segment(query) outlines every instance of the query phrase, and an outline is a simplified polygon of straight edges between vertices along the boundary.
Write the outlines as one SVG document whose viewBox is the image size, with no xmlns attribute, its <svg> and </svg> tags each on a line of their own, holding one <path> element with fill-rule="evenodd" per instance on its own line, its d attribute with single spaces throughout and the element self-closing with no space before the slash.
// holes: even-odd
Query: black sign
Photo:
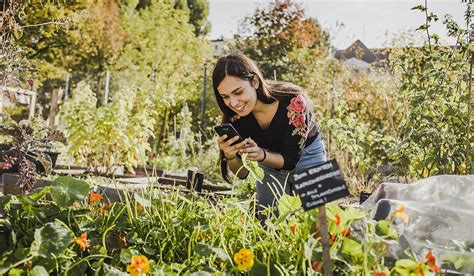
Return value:
<svg viewBox="0 0 474 276">
<path fill-rule="evenodd" d="M 339 169 L 337 162 L 334 159 L 301 171 L 295 172 L 292 176 L 295 189 L 302 202 L 304 210 L 309 210 L 335 200 L 349 195 L 350 194 L 347 188 L 346 183 Z"/>
</svg>

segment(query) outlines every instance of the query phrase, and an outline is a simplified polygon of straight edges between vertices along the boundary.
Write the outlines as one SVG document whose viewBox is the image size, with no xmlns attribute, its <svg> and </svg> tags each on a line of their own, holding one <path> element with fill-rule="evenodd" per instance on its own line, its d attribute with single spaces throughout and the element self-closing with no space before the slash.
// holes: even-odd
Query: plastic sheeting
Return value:
<svg viewBox="0 0 474 276">
<path fill-rule="evenodd" d="M 378 188 L 361 206 L 372 214 L 376 220 L 389 218 L 393 211 L 403 205 L 409 218 L 408 223 L 394 217 L 393 222 L 400 237 L 399 242 L 391 251 L 391 255 L 396 258 L 406 257 L 406 252 L 412 252 L 417 260 L 424 260 L 427 253 L 430 249 L 436 257 L 438 266 L 443 262 L 442 271 L 450 273 L 464 275 L 474 275 L 474 175 L 463 176 L 441 175 L 420 180 L 411 184 L 391 183 L 382 183 Z"/>
</svg>

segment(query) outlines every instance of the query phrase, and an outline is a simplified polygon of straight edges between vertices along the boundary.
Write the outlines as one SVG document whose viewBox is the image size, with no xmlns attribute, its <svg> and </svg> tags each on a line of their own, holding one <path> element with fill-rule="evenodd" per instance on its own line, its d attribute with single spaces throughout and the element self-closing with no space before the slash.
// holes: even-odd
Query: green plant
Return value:
<svg viewBox="0 0 474 276">
<path fill-rule="evenodd" d="M 143 194 L 135 194 L 132 198 L 126 195 L 123 202 L 110 203 L 98 193 L 88 192 L 91 184 L 69 177 L 58 177 L 51 186 L 30 195 L 0 196 L 0 207 L 6 211 L 6 217 L 0 221 L 0 257 L 0 273 L 24 272 L 43 269 L 49 273 L 88 274 L 113 272 L 118 273 L 136 268 L 138 264 L 131 265 L 140 255 L 150 274 L 173 273 L 180 274 L 196 272 L 215 273 L 219 272 L 234 273 L 243 270 L 250 275 L 275 274 L 309 275 L 320 272 L 322 248 L 317 229 L 312 226 L 318 222 L 317 210 L 303 211 L 299 199 L 289 196 L 283 197 L 278 207 L 281 212 L 281 217 L 271 217 L 264 228 L 249 209 L 254 200 L 241 201 L 231 198 L 215 201 L 204 198 L 184 196 L 179 193 L 150 188 Z M 411 269 L 406 265 L 412 258 L 394 265 L 386 255 L 397 236 L 390 221 L 376 222 L 370 219 L 367 213 L 355 207 L 342 208 L 332 203 L 326 206 L 331 246 L 330 250 L 335 273 L 369 274 L 392 269 Z M 244 252 L 251 261 L 245 262 L 235 259 Z"/>
<path fill-rule="evenodd" d="M 450 36 L 456 39 L 456 45 L 449 47 L 440 45 L 438 35 L 429 33 L 429 26 L 439 18 L 432 13 L 428 13 L 427 5 L 420 5 L 413 8 L 426 14 L 426 23 L 418 28 L 427 34 L 427 44 L 420 48 L 409 48 L 395 56 L 393 60 L 394 67 L 401 76 L 401 80 L 399 92 L 399 100 L 410 108 L 403 110 L 399 131 L 399 142 L 393 150 L 397 152 L 398 164 L 413 176 L 422 177 L 440 174 L 467 174 L 472 173 L 473 168 L 467 164 L 468 156 L 474 156 L 472 141 L 466 141 L 467 134 L 474 132 L 473 126 L 467 123 L 472 119 L 468 117 L 468 94 L 472 93 L 468 90 L 469 74 L 469 45 L 466 38 L 468 32 L 447 15 L 443 21 Z"/>
<path fill-rule="evenodd" d="M 46 126 L 45 122 L 39 119 L 27 120 L 23 120 L 18 123 L 8 118 L 3 118 L 0 127 L 0 135 L 4 136 L 8 143 L 2 145 L 5 150 L 2 154 L 3 160 L 0 164 L 0 169 L 8 169 L 17 164 L 19 165 L 19 179 L 17 185 L 26 193 L 30 191 L 36 182 L 37 170 L 36 166 L 32 161 L 39 161 L 44 168 L 45 174 L 49 175 L 52 171 L 52 162 L 51 158 L 45 151 L 50 151 L 54 149 L 54 142 L 59 142 L 65 144 L 66 140 L 64 134 L 58 130 L 53 130 Z"/>
<path fill-rule="evenodd" d="M 111 103 L 104 106 L 96 107 L 97 99 L 88 85 L 81 81 L 73 92 L 72 99 L 62 107 L 65 121 L 65 132 L 70 142 L 69 152 L 79 160 L 91 168 L 97 173 L 108 174 L 112 173 L 115 167 L 122 165 L 132 172 L 137 165 L 146 163 L 147 154 L 150 150 L 149 139 L 153 137 L 153 127 L 155 123 L 153 116 L 156 112 L 151 108 L 151 103 L 146 93 L 137 88 L 124 88 L 113 95 Z"/>
</svg>

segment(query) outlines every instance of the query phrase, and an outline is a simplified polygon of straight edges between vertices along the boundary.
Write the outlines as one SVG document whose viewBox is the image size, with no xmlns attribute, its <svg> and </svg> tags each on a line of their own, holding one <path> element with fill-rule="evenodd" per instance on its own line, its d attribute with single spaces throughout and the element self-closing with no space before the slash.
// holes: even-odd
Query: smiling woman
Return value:
<svg viewBox="0 0 474 276">
<path fill-rule="evenodd" d="M 227 140 L 226 134 L 218 138 L 219 147 L 221 151 L 221 171 L 224 178 L 230 182 L 228 168 L 240 178 L 246 178 L 249 173 L 244 167 L 240 156 L 245 153 L 248 160 L 256 161 L 265 172 L 263 180 L 256 183 L 259 218 L 263 220 L 265 216 L 261 213 L 265 208 L 274 206 L 278 198 L 285 193 L 292 194 L 292 183 L 288 182 L 290 173 L 326 161 L 326 155 L 323 142 L 319 134 L 319 124 L 315 119 L 307 95 L 299 86 L 285 82 L 270 82 L 264 79 L 262 73 L 251 59 L 242 54 L 230 54 L 219 59 L 213 71 L 213 84 L 215 96 L 223 115 L 223 122 L 232 124 L 245 140 L 237 144 L 233 144 L 239 137 L 237 136 Z"/>
</svg>

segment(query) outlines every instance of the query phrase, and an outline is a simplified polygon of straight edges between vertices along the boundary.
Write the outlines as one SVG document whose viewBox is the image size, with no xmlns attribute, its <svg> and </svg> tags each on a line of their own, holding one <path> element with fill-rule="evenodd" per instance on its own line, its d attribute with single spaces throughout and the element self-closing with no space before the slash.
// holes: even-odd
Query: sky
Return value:
<svg viewBox="0 0 474 276">
<path fill-rule="evenodd" d="M 375 48 L 399 46 L 414 41 L 420 41 L 426 38 L 426 34 L 412 31 L 425 22 L 424 13 L 417 10 L 409 10 L 415 6 L 425 3 L 419 0 L 300 0 L 294 2 L 301 3 L 305 10 L 307 16 L 315 18 L 319 21 L 324 30 L 328 31 L 331 37 L 331 44 L 338 49 L 344 49 L 348 47 L 359 38 L 368 48 Z M 247 0 L 209 0 L 210 7 L 209 12 L 209 20 L 212 26 L 208 38 L 213 39 L 222 37 L 231 39 L 237 32 L 239 24 L 245 16 L 252 14 L 256 7 L 261 6 L 266 7 L 270 1 L 266 0 L 251 1 Z M 431 33 L 437 33 L 445 44 L 453 44 L 453 40 L 448 38 L 445 27 L 442 23 L 445 14 L 450 14 L 456 22 L 460 23 L 465 29 L 466 23 L 463 18 L 467 5 L 459 0 L 429 0 L 428 5 L 428 11 L 432 11 L 439 16 L 440 20 L 432 25 Z"/>
</svg>

